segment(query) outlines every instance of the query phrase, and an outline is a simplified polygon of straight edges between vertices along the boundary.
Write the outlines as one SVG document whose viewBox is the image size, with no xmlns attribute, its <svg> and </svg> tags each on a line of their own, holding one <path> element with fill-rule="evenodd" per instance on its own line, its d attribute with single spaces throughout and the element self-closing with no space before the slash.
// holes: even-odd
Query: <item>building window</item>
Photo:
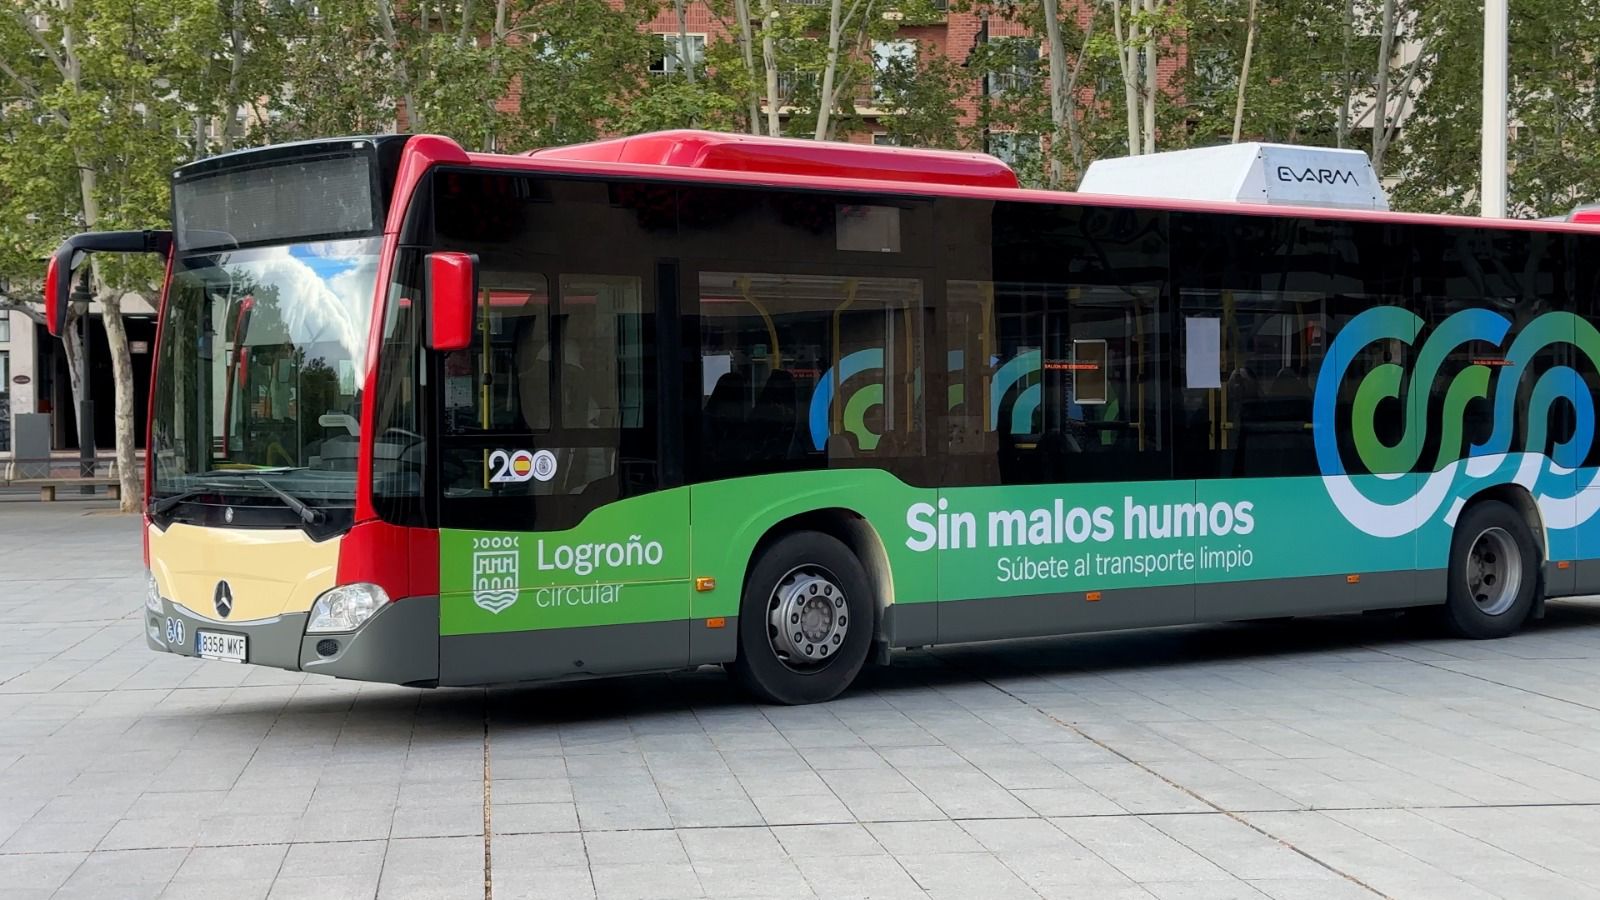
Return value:
<svg viewBox="0 0 1600 900">
<path fill-rule="evenodd" d="M 1011 132 L 994 132 L 988 136 L 988 152 L 1014 169 L 1025 167 L 1038 158 L 1041 151 L 1039 135 Z"/>
<path fill-rule="evenodd" d="M 916 41 L 911 40 L 888 40 L 886 41 L 874 41 L 872 50 L 874 70 L 873 100 L 880 103 L 886 99 L 887 83 L 897 76 L 902 77 L 915 71 L 917 51 Z"/>
<path fill-rule="evenodd" d="M 993 39 L 990 43 L 995 51 L 996 68 L 987 77 L 987 91 L 992 97 L 1012 93 L 1025 93 L 1031 88 L 1039 71 L 1040 47 L 1036 39 L 1024 37 L 1004 37 Z"/>
<path fill-rule="evenodd" d="M 4 314 L 0 314 L 0 343 L 5 343 L 11 341 L 11 331 L 9 313 Z"/>
<path fill-rule="evenodd" d="M 893 134 L 885 132 L 880 132 L 872 134 L 872 143 L 877 146 L 899 146 L 899 140 L 897 136 Z"/>
<path fill-rule="evenodd" d="M 655 74 L 668 75 L 682 71 L 683 36 L 676 33 L 663 33 L 659 35 L 662 42 L 661 50 L 651 60 L 650 71 Z M 706 34 L 687 34 L 687 39 L 690 62 L 696 72 L 703 70 L 705 60 Z"/>
<path fill-rule="evenodd" d="M 793 106 L 795 99 L 800 96 L 814 96 L 818 91 L 818 82 L 817 73 L 795 69 L 780 72 L 778 76 L 778 84 L 779 106 Z"/>
</svg>

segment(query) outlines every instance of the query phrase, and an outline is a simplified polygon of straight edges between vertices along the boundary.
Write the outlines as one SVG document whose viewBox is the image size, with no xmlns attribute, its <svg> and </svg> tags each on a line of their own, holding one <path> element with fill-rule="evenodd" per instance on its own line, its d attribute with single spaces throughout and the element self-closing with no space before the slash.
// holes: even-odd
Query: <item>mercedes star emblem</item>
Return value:
<svg viewBox="0 0 1600 900">
<path fill-rule="evenodd" d="M 224 516 L 225 523 L 230 524 L 234 521 L 234 509 L 230 506 L 225 509 Z"/>
<path fill-rule="evenodd" d="M 227 618 L 233 609 L 233 596 L 228 583 L 224 580 L 217 583 L 214 595 L 214 603 L 216 610 L 220 617 Z"/>
</svg>

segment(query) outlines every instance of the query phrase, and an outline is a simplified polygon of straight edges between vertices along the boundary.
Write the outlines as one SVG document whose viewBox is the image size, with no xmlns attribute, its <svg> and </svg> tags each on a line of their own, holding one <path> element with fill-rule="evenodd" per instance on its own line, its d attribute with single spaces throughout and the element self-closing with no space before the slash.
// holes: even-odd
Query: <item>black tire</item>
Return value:
<svg viewBox="0 0 1600 900">
<path fill-rule="evenodd" d="M 852 551 L 838 539 L 815 531 L 799 531 L 784 535 L 766 547 L 754 561 L 740 605 L 738 658 L 728 667 L 740 685 L 763 701 L 786 705 L 824 702 L 837 696 L 853 682 L 865 662 L 874 637 L 876 600 L 864 569 Z M 818 624 L 811 632 L 840 637 L 836 645 L 817 649 L 820 659 L 786 658 L 779 648 L 787 639 L 775 635 L 770 620 L 773 609 L 801 596 L 836 598 L 828 586 L 843 594 L 843 604 L 818 610 L 815 599 L 809 601 L 816 617 L 830 616 L 824 633 Z M 815 645 L 801 640 L 800 653 Z"/>
<path fill-rule="evenodd" d="M 1512 635 L 1524 624 L 1543 590 L 1542 559 L 1535 537 L 1520 512 L 1500 501 L 1486 500 L 1469 506 L 1458 519 L 1452 538 L 1449 564 L 1447 601 L 1441 613 L 1445 625 L 1454 635 L 1472 639 L 1491 639 Z"/>
</svg>

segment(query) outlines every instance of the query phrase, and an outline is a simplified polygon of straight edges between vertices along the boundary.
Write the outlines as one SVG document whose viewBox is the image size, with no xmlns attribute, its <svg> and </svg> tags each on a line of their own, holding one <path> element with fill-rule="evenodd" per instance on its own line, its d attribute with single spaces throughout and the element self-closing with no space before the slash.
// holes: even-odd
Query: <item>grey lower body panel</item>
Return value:
<svg viewBox="0 0 1600 900">
<path fill-rule="evenodd" d="M 196 630 L 243 636 L 247 639 L 245 663 L 296 671 L 305 671 L 359 680 L 406 684 L 432 684 L 438 677 L 438 598 L 416 597 L 389 603 L 354 632 L 307 635 L 307 612 L 286 613 L 272 618 L 233 622 L 206 618 L 164 599 L 162 615 L 146 609 L 144 615 L 147 643 L 152 649 L 192 657 L 197 656 Z M 169 620 L 182 625 L 182 629 L 168 627 Z"/>
<path fill-rule="evenodd" d="M 471 635 L 447 635 L 439 638 L 439 684 L 460 686 L 681 669 L 688 665 L 689 630 L 694 620 L 592 626 Z"/>
<path fill-rule="evenodd" d="M 300 667 L 303 671 L 351 679 L 399 684 L 431 684 L 437 681 L 439 669 L 439 599 L 435 597 L 410 597 L 385 606 L 353 632 L 338 634 L 305 634 L 301 640 L 299 651 Z"/>
<path fill-rule="evenodd" d="M 152 649 L 192 657 L 198 656 L 196 632 L 200 630 L 224 634 L 243 635 L 247 638 L 246 663 L 267 666 L 295 671 L 299 671 L 301 639 L 304 634 L 307 617 L 306 612 L 288 613 L 270 618 L 239 622 L 207 619 L 169 600 L 162 599 L 163 613 L 159 616 L 147 608 L 144 613 L 147 643 Z M 168 621 L 180 623 L 182 628 L 168 628 Z"/>
<path fill-rule="evenodd" d="M 1442 571 L 1433 579 L 1434 573 L 1405 570 L 1359 574 L 1357 581 L 1351 582 L 1348 575 L 1333 575 L 1202 584 L 1195 586 L 1195 621 L 1208 622 L 1274 617 L 1337 614 L 1377 609 L 1403 608 L 1444 600 L 1444 581 Z M 1432 579 L 1438 583 L 1437 599 L 1427 599 L 1418 591 L 1419 584 Z"/>
<path fill-rule="evenodd" d="M 939 609 L 941 604 L 933 602 L 899 602 L 885 608 L 881 634 L 890 647 L 915 647 L 935 644 L 938 639 Z"/>
<path fill-rule="evenodd" d="M 1189 623 L 1193 621 L 1194 590 L 1191 584 L 1171 587 L 1139 588 L 1103 591 L 1099 599 L 1091 602 L 1083 592 L 947 601 L 938 604 L 938 643 L 970 642 Z"/>
<path fill-rule="evenodd" d="M 689 619 L 689 651 L 688 666 L 711 665 L 734 661 L 738 652 L 739 619 L 735 616 L 725 616 L 722 628 L 712 628 L 705 626 L 706 619 L 696 618 Z"/>
<path fill-rule="evenodd" d="M 949 601 L 937 604 L 938 643 L 957 643 L 1260 618 L 1339 614 L 1441 603 L 1445 600 L 1445 572 L 1441 570 L 1364 573 L 1353 583 L 1346 575 L 1320 576 L 1102 591 L 1098 600 L 1091 603 L 1083 592 Z"/>
</svg>

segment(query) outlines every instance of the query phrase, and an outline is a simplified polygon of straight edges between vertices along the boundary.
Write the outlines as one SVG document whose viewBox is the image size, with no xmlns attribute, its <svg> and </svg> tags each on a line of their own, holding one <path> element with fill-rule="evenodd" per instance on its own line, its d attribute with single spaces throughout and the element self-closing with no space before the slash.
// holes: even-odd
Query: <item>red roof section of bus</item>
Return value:
<svg viewBox="0 0 1600 900">
<path fill-rule="evenodd" d="M 998 159 L 985 154 L 863 145 L 686 130 L 676 130 L 533 151 L 524 155 L 540 158 L 603 163 L 618 163 L 732 172 L 1015 189 L 1020 185 L 1014 172 Z"/>
<path fill-rule="evenodd" d="M 1576 209 L 1570 214 L 1567 221 L 1574 223 L 1585 224 L 1600 224 L 1600 206 L 1592 206 Z"/>
</svg>

